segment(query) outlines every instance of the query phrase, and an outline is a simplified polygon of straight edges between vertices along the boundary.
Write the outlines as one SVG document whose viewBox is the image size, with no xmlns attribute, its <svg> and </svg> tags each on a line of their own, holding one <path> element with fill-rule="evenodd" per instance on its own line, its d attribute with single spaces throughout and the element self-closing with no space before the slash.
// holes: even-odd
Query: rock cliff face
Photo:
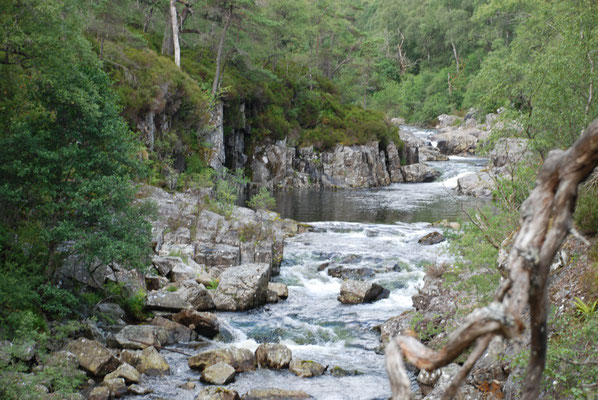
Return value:
<svg viewBox="0 0 598 400">
<path fill-rule="evenodd" d="M 277 141 L 274 145 L 261 146 L 257 148 L 251 160 L 251 168 L 253 172 L 253 181 L 262 186 L 284 190 L 312 187 L 325 188 L 344 188 L 373 187 L 391 184 L 391 173 L 397 173 L 397 167 L 401 167 L 396 147 L 393 143 L 384 150 L 380 150 L 378 141 L 365 145 L 348 146 L 338 145 L 330 151 L 319 152 L 312 147 L 296 148 L 288 147 L 285 141 Z M 389 159 L 387 148 L 392 154 Z M 389 169 L 390 163 L 394 169 Z"/>
</svg>

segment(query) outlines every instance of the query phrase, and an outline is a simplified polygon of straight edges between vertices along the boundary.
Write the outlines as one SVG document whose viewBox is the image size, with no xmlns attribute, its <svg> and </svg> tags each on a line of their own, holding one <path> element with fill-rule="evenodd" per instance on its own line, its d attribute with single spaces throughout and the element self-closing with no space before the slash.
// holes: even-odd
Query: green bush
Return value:
<svg viewBox="0 0 598 400">
<path fill-rule="evenodd" d="M 248 202 L 249 207 L 255 210 L 274 210 L 276 207 L 276 200 L 265 187 L 261 187 L 258 192 L 258 193 L 253 196 Z"/>
<path fill-rule="evenodd" d="M 73 314 L 75 308 L 79 305 L 79 301 L 73 294 L 66 290 L 62 289 L 47 283 L 40 287 L 41 301 L 41 307 L 47 314 L 55 319 L 61 320 Z"/>
</svg>

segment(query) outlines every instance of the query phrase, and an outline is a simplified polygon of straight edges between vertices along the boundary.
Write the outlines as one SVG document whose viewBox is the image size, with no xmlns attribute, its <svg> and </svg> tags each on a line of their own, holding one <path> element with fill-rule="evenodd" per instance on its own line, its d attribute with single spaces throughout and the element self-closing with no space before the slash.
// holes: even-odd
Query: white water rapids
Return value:
<svg viewBox="0 0 598 400">
<path fill-rule="evenodd" d="M 453 156 L 450 161 L 429 163 L 443 172 L 438 183 L 396 184 L 383 188 L 362 190 L 319 192 L 315 191 L 286 193 L 277 198 L 283 217 L 291 217 L 313 225 L 311 231 L 286 240 L 280 276 L 273 279 L 289 285 L 289 299 L 244 313 L 217 313 L 228 334 L 197 350 L 182 344 L 181 349 L 193 353 L 210 348 L 234 345 L 254 350 L 262 342 L 281 342 L 292 350 L 293 358 L 313 360 L 332 367 L 337 366 L 360 374 L 341 377 L 332 376 L 328 371 L 324 376 L 306 379 L 297 377 L 287 370 L 273 371 L 262 369 L 237 375 L 236 380 L 226 387 L 237 391 L 242 395 L 251 389 L 272 387 L 305 391 L 316 399 L 328 400 L 339 399 L 387 399 L 391 394 L 381 355 L 375 352 L 379 345 L 379 334 L 374 327 L 410 308 L 411 297 L 422 283 L 424 264 L 449 261 L 446 242 L 430 246 L 418 245 L 418 239 L 431 232 L 441 230 L 429 223 L 447 218 L 452 221 L 461 214 L 461 207 L 471 205 L 474 200 L 456 195 L 454 191 L 458 177 L 481 168 L 484 160 Z M 153 394 L 136 398 L 194 400 L 203 384 L 199 382 L 199 373 L 189 370 L 186 356 L 162 351 L 172 369 L 169 377 L 145 378 L 143 385 L 154 390 Z M 344 305 L 337 300 L 342 280 L 330 276 L 320 267 L 325 264 L 369 271 L 367 278 L 390 290 L 389 298 L 370 304 Z M 188 381 L 196 382 L 196 390 L 187 390 L 178 387 Z M 423 137 L 430 137 L 434 131 L 414 131 Z"/>
</svg>

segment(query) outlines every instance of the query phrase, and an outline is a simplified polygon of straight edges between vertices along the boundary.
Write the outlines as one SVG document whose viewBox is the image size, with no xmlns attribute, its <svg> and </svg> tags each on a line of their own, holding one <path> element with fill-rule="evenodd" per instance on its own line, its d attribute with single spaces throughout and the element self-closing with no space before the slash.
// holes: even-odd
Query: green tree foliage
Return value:
<svg viewBox="0 0 598 400">
<path fill-rule="evenodd" d="M 135 187 L 131 184 L 141 171 L 136 160 L 137 145 L 121 117 L 109 81 L 83 32 L 86 11 L 78 1 L 31 1 L 3 4 L 0 59 L 2 101 L 0 105 L 0 174 L 3 178 L 0 188 L 0 259 L 3 303 L 11 306 L 2 310 L 2 319 L 9 318 L 11 314 L 36 303 L 39 296 L 55 298 L 60 294 L 45 289 L 35 290 L 39 284 L 52 278 L 54 270 L 68 253 L 77 253 L 87 265 L 117 263 L 130 267 L 142 267 L 146 264 L 150 250 L 148 244 L 150 225 L 145 219 L 146 206 L 132 206 Z M 23 291 L 20 302 L 11 300 L 15 290 Z M 12 289 L 8 285 L 18 282 Z"/>
<path fill-rule="evenodd" d="M 257 193 L 251 197 L 247 204 L 251 208 L 255 210 L 274 210 L 276 207 L 276 201 L 274 197 L 270 193 L 267 188 L 261 187 L 258 193 Z"/>
</svg>

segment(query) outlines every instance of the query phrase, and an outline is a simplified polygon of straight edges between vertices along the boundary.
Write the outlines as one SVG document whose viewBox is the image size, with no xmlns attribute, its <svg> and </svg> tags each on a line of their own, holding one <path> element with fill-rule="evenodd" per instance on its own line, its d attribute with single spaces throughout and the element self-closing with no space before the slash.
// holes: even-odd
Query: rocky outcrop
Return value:
<svg viewBox="0 0 598 400">
<path fill-rule="evenodd" d="M 169 337 L 169 343 L 189 342 L 197 339 L 197 333 L 193 330 L 188 327 L 174 321 L 164 318 L 165 317 L 156 316 L 151 322 L 152 325 L 160 327 L 164 329 L 168 333 Z"/>
<path fill-rule="evenodd" d="M 254 353 L 248 349 L 231 347 L 226 349 L 216 349 L 205 351 L 189 358 L 188 361 L 188 366 L 192 369 L 202 371 L 206 368 L 219 362 L 223 362 L 232 366 L 236 372 L 244 372 L 254 370 L 256 369 L 256 359 Z"/>
<path fill-rule="evenodd" d="M 135 351 L 125 350 L 121 352 L 121 360 L 133 366 L 136 370 L 149 376 L 157 376 L 170 375 L 170 367 L 162 355 L 153 347 L 148 347 L 141 351 Z"/>
<path fill-rule="evenodd" d="M 224 116 L 223 110 L 224 106 L 222 101 L 217 101 L 210 111 L 210 119 L 208 125 L 200 132 L 200 136 L 204 141 L 210 145 L 210 150 L 208 156 L 208 165 L 216 170 L 220 170 L 224 167 L 225 159 L 224 132 L 223 122 Z"/>
<path fill-rule="evenodd" d="M 173 320 L 181 324 L 191 328 L 201 335 L 210 338 L 212 338 L 218 334 L 220 330 L 220 325 L 217 317 L 212 313 L 204 312 L 200 312 L 193 310 L 184 310 L 172 316 Z"/>
<path fill-rule="evenodd" d="M 373 282 L 369 282 L 350 280 L 345 280 L 341 286 L 341 291 L 338 299 L 341 303 L 348 304 L 358 304 L 368 302 L 376 301 L 389 296 L 389 292 L 379 285 Z"/>
<path fill-rule="evenodd" d="M 106 375 L 104 379 L 107 380 L 118 378 L 122 378 L 128 383 L 139 383 L 141 379 L 140 373 L 134 367 L 127 363 L 123 363 L 114 371 Z"/>
<path fill-rule="evenodd" d="M 440 243 L 446 240 L 446 239 L 440 232 L 434 231 L 424 236 L 418 240 L 418 243 L 424 245 L 432 245 Z"/>
<path fill-rule="evenodd" d="M 259 345 L 255 352 L 257 363 L 260 368 L 265 368 L 279 370 L 279 369 L 288 368 L 292 358 L 292 352 L 287 346 L 280 344 L 267 343 Z"/>
<path fill-rule="evenodd" d="M 81 368 L 95 376 L 102 377 L 118 368 L 120 364 L 119 360 L 113 355 L 111 351 L 106 348 L 96 341 L 83 338 L 81 338 L 68 344 L 65 350 L 75 355 Z"/>
<path fill-rule="evenodd" d="M 398 150 L 393 142 L 381 150 L 378 142 L 373 142 L 366 145 L 359 145 L 349 146 L 337 145 L 335 149 L 319 152 L 312 147 L 298 148 L 288 147 L 285 140 L 269 145 L 257 147 L 250 161 L 250 165 L 253 173 L 253 181 L 260 186 L 284 190 L 310 187 L 323 188 L 355 188 L 385 186 L 391 183 L 393 174 L 397 174 L 397 169 L 401 164 Z"/>
<path fill-rule="evenodd" d="M 437 142 L 437 147 L 443 155 L 459 155 L 475 154 L 476 147 L 482 131 L 474 128 L 468 129 L 446 129 L 435 135 Z"/>
<path fill-rule="evenodd" d="M 457 180 L 457 191 L 461 194 L 476 197 L 491 197 L 493 191 L 495 187 L 494 181 L 496 178 L 491 175 L 491 172 L 487 171 L 479 171 L 481 172 L 465 175 Z"/>
<path fill-rule="evenodd" d="M 289 370 L 296 375 L 303 378 L 313 377 L 322 375 L 325 371 L 327 367 L 326 367 L 319 363 L 309 360 L 299 360 L 293 359 L 289 365 Z"/>
<path fill-rule="evenodd" d="M 151 325 L 127 325 L 120 330 L 114 337 L 114 340 L 117 347 L 125 349 L 143 349 L 150 346 L 155 346 L 159 347 L 170 343 L 170 335 L 166 330 L 160 327 Z"/>
<path fill-rule="evenodd" d="M 278 300 L 279 299 L 287 299 L 288 297 L 288 289 L 287 285 L 277 282 L 271 282 L 269 283 L 268 284 L 268 290 L 275 293 Z"/>
<path fill-rule="evenodd" d="M 239 207 L 234 208 L 229 218 L 208 210 L 203 197 L 210 196 L 210 192 L 201 191 L 170 194 L 158 188 L 146 186 L 140 192 L 138 196 L 156 203 L 158 211 L 158 219 L 153 225 L 154 244 L 156 251 L 153 264 L 159 275 L 168 277 L 172 281 L 197 278 L 202 275 L 217 278 L 224 269 L 248 263 L 268 263 L 273 273 L 277 271 L 282 255 L 284 237 L 298 232 L 299 226 L 293 221 L 280 219 L 277 214 L 266 211 L 256 211 Z"/>
<path fill-rule="evenodd" d="M 402 182 L 412 183 L 425 182 L 432 182 L 437 179 L 440 175 L 439 171 L 423 163 L 417 163 L 415 164 L 407 165 L 400 168 L 400 171 L 403 177 Z"/>
<path fill-rule="evenodd" d="M 522 162 L 533 160 L 533 154 L 528 148 L 528 142 L 526 139 L 510 138 L 502 138 L 498 140 L 490 154 L 490 159 L 488 167 L 484 170 L 476 173 L 469 174 L 458 179 L 457 186 L 457 191 L 462 194 L 478 197 L 490 197 L 496 186 L 497 181 L 502 180 L 509 179 L 516 166 Z"/>
<path fill-rule="evenodd" d="M 201 283 L 194 286 L 188 287 L 181 287 L 174 290 L 163 289 L 156 291 L 152 291 L 147 294 L 146 305 L 149 309 L 169 311 L 178 311 L 186 309 L 210 310 L 214 308 L 214 304 L 211 296 L 207 289 Z"/>
<path fill-rule="evenodd" d="M 201 374 L 201 381 L 206 383 L 218 385 L 223 385 L 229 383 L 233 381 L 235 376 L 235 369 L 227 363 L 219 362 L 215 364 L 205 368 Z"/>
<path fill-rule="evenodd" d="M 218 287 L 213 295 L 213 299 L 217 310 L 226 311 L 234 311 L 245 310 L 259 306 L 266 303 L 270 270 L 268 264 L 246 264 L 233 268 L 226 269 L 220 276 L 220 280 Z"/>
</svg>

